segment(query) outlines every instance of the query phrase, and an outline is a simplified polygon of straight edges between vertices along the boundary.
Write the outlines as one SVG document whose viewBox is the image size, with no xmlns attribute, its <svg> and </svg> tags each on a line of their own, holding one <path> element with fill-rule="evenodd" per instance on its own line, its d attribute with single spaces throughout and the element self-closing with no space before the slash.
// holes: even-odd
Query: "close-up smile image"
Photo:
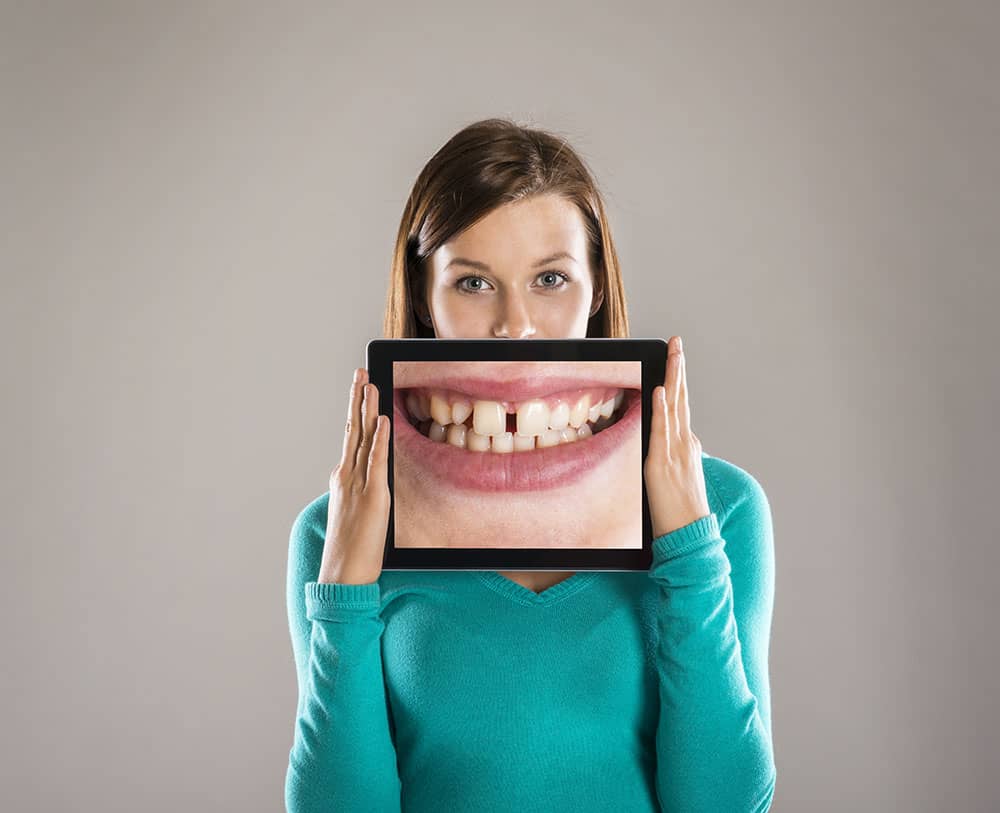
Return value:
<svg viewBox="0 0 1000 813">
<path fill-rule="evenodd" d="M 642 546 L 640 458 L 641 452 L 641 363 L 636 361 L 558 362 L 394 362 L 394 388 L 393 408 L 396 547 L 552 547 L 637 548 Z"/>
</svg>

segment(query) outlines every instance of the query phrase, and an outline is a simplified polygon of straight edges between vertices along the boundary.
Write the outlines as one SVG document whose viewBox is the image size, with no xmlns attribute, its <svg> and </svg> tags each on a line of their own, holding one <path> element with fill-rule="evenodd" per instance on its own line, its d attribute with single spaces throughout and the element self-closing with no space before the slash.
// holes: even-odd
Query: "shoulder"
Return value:
<svg viewBox="0 0 1000 813">
<path fill-rule="evenodd" d="M 330 493 L 327 491 L 311 500 L 299 510 L 292 524 L 292 530 L 293 536 L 314 536 L 317 532 L 325 538 L 325 531 Z"/>
<path fill-rule="evenodd" d="M 758 579 L 771 572 L 774 566 L 773 522 L 769 500 L 759 480 L 747 470 L 729 461 L 703 452 L 702 459 L 710 506 L 717 517 L 726 552 L 734 568 L 734 577 L 754 573 Z"/>
<path fill-rule="evenodd" d="M 769 502 L 763 487 L 756 477 L 745 469 L 725 459 L 713 456 L 702 451 L 702 461 L 707 491 L 712 508 L 719 520 L 720 527 L 737 518 L 750 513 L 760 514 L 763 510 L 769 512 Z"/>
<path fill-rule="evenodd" d="M 311 500 L 299 509 L 292 523 L 288 543 L 288 565 L 289 579 L 301 583 L 315 579 L 318 572 L 325 542 L 329 492 L 325 492 Z"/>
</svg>

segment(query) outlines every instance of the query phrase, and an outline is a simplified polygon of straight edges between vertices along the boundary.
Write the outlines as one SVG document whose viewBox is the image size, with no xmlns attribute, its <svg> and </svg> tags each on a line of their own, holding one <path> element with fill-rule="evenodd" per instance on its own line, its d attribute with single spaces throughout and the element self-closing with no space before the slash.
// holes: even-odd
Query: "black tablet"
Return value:
<svg viewBox="0 0 1000 813">
<path fill-rule="evenodd" d="M 379 412 L 389 416 L 391 425 L 388 465 L 391 506 L 383 570 L 427 569 L 550 570 L 647 570 L 651 562 L 651 525 L 643 469 L 648 446 L 653 388 L 664 383 L 667 345 L 663 338 L 587 339 L 374 339 L 367 344 L 368 379 L 379 388 Z"/>
</svg>

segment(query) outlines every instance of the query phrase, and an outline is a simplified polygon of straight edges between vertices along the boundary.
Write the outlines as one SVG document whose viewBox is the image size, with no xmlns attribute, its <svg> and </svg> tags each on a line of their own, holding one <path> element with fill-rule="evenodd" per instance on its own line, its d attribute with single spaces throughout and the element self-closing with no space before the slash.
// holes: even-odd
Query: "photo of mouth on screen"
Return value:
<svg viewBox="0 0 1000 813">
<path fill-rule="evenodd" d="M 642 548 L 643 530 L 642 490 L 641 361 L 393 361 L 393 489 L 396 548 Z"/>
</svg>

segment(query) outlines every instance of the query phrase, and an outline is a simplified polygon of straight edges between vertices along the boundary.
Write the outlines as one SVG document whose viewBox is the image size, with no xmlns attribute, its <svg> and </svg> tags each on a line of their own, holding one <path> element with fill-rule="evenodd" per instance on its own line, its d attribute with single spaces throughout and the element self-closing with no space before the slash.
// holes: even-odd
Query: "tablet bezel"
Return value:
<svg viewBox="0 0 1000 813">
<path fill-rule="evenodd" d="M 368 377 L 379 391 L 379 412 L 389 418 L 388 480 L 391 495 L 389 520 L 382 570 L 472 570 L 625 571 L 648 570 L 652 560 L 652 530 L 645 477 L 642 478 L 643 543 L 641 548 L 621 549 L 560 548 L 396 548 L 394 544 L 395 499 L 393 493 L 394 457 L 393 361 L 641 361 L 641 421 L 642 451 L 639 465 L 643 466 L 648 450 L 653 388 L 664 383 L 668 342 L 660 338 L 508 339 L 461 339 L 407 338 L 403 339 L 371 339 L 366 348 Z"/>
</svg>

